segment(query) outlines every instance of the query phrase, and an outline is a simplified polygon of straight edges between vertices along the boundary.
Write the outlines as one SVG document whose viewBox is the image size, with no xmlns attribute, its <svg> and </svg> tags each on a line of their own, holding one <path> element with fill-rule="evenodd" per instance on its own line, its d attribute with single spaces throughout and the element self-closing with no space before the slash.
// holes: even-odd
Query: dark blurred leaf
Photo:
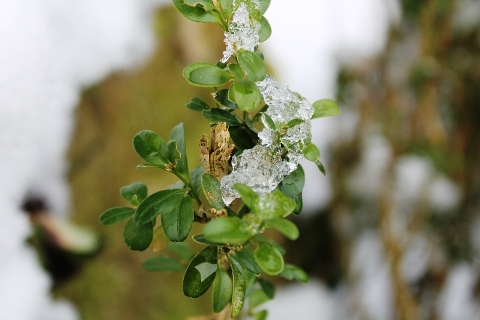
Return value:
<svg viewBox="0 0 480 320">
<path fill-rule="evenodd" d="M 243 266 L 239 260 L 235 255 L 227 254 L 227 257 L 230 264 L 232 270 L 233 280 L 232 305 L 231 313 L 231 317 L 234 318 L 238 316 L 241 312 L 245 301 L 246 287 L 246 279 L 245 275 L 246 271 Z"/>
<path fill-rule="evenodd" d="M 239 118 L 234 114 L 222 109 L 215 108 L 210 110 L 202 111 L 202 115 L 208 120 L 215 123 L 220 122 L 224 122 L 229 126 L 237 126 L 241 124 L 241 122 Z"/>
<path fill-rule="evenodd" d="M 222 266 L 218 265 L 218 266 L 214 282 L 213 283 L 213 298 L 212 296 L 213 311 L 217 313 L 221 312 L 231 301 L 233 287 L 231 278 L 228 274 L 223 268 Z"/>
<path fill-rule="evenodd" d="M 142 267 L 147 271 L 162 272 L 177 272 L 185 270 L 185 266 L 177 260 L 173 258 L 166 256 L 160 256 L 158 257 L 154 257 L 146 260 L 142 263 Z"/>
</svg>

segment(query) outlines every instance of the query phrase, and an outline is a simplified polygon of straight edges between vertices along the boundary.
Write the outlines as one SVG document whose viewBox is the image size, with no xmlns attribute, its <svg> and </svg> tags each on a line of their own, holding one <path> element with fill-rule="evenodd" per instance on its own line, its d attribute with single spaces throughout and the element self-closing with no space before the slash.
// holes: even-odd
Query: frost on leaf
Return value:
<svg viewBox="0 0 480 320">
<path fill-rule="evenodd" d="M 245 3 L 243 1 L 234 13 L 231 21 L 229 25 L 229 31 L 224 33 L 225 37 L 226 50 L 224 51 L 224 55 L 221 61 L 225 64 L 231 56 L 235 54 L 238 50 L 243 49 L 249 51 L 254 51 L 255 47 L 259 45 L 260 41 L 259 32 L 261 26 L 259 22 L 254 19 L 250 16 L 249 11 Z M 259 3 L 253 0 L 253 3 L 259 7 Z"/>
</svg>

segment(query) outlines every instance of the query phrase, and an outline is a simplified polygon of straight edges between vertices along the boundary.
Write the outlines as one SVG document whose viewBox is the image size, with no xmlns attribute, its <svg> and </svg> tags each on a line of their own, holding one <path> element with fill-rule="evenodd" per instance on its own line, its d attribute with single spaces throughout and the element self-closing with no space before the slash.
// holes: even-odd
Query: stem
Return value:
<svg viewBox="0 0 480 320">
<path fill-rule="evenodd" d="M 188 190 L 188 193 L 195 199 L 199 206 L 203 205 L 199 197 L 194 190 L 190 181 L 189 181 L 182 176 L 174 172 L 177 177 L 184 183 Z"/>
</svg>

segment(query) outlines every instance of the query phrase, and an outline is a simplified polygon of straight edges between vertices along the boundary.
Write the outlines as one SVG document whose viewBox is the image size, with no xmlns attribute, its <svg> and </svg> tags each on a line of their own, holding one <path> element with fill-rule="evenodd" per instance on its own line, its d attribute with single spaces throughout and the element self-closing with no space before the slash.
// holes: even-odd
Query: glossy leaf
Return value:
<svg viewBox="0 0 480 320">
<path fill-rule="evenodd" d="M 127 223 L 124 229 L 123 238 L 127 248 L 133 251 L 143 251 L 147 249 L 152 241 L 153 237 L 153 223 L 151 222 L 137 226 L 131 218 Z"/>
<path fill-rule="evenodd" d="M 187 81 L 188 82 L 193 85 L 203 87 L 215 87 L 224 84 L 228 82 L 232 79 L 232 75 L 226 71 L 220 68 L 215 65 L 208 63 L 195 63 L 188 66 L 184 69 L 183 74 Z"/>
<path fill-rule="evenodd" d="M 228 67 L 233 76 L 237 79 L 243 79 L 244 77 L 244 73 L 241 67 L 237 64 L 231 63 L 232 64 L 228 64 Z"/>
<path fill-rule="evenodd" d="M 206 198 L 211 207 L 218 210 L 225 207 L 225 205 L 222 198 L 222 194 L 220 182 L 217 178 L 210 174 L 204 173 L 202 176 L 202 187 Z"/>
<path fill-rule="evenodd" d="M 222 246 L 226 243 L 220 243 L 209 241 L 208 241 L 205 239 L 203 234 L 199 234 L 201 235 L 194 235 L 192 238 L 195 242 L 206 245 L 213 246 Z"/>
<path fill-rule="evenodd" d="M 265 224 L 274 228 L 283 234 L 288 238 L 291 240 L 294 240 L 298 239 L 299 235 L 299 231 L 297 226 L 292 222 L 288 220 L 281 218 L 275 218 L 277 219 L 273 219 L 267 220 L 266 219 Z"/>
<path fill-rule="evenodd" d="M 338 115 L 340 112 L 340 110 L 336 102 L 332 100 L 328 99 L 324 99 L 314 102 L 312 105 L 314 109 L 314 113 L 311 119 L 313 119 Z"/>
<path fill-rule="evenodd" d="M 254 320 L 266 320 L 268 315 L 268 311 L 266 310 L 262 310 L 252 315 Z"/>
<path fill-rule="evenodd" d="M 235 183 L 234 188 L 240 195 L 246 205 L 250 208 L 252 208 L 257 204 L 259 200 L 259 196 L 253 189 L 246 185 L 240 184 L 236 184 Z"/>
<path fill-rule="evenodd" d="M 169 137 L 170 141 L 175 141 L 177 149 L 180 154 L 179 159 L 176 163 L 176 172 L 186 180 L 189 181 L 190 179 L 187 160 L 186 147 L 184 128 L 183 123 L 180 123 L 171 130 Z"/>
<path fill-rule="evenodd" d="M 190 247 L 187 243 L 183 242 L 179 242 L 175 243 L 171 242 L 168 245 L 168 249 L 183 259 L 187 261 L 189 261 L 192 255 Z"/>
<path fill-rule="evenodd" d="M 159 135 L 152 131 L 148 130 L 143 130 L 135 135 L 133 139 L 133 145 L 135 150 L 139 156 L 148 162 L 157 165 L 163 166 L 168 162 L 161 154 L 161 149 L 165 146 L 165 142 Z"/>
<path fill-rule="evenodd" d="M 250 227 L 237 217 L 223 217 L 212 220 L 205 225 L 204 232 L 204 238 L 208 241 L 215 243 L 219 243 L 240 244 L 244 243 L 251 238 L 254 234 Z"/>
<path fill-rule="evenodd" d="M 326 171 L 324 166 L 320 160 L 318 160 L 314 163 L 318 166 L 317 167 L 325 177 L 326 174 Z"/>
<path fill-rule="evenodd" d="M 238 109 L 238 106 L 233 102 L 228 99 L 228 89 L 221 89 L 216 92 L 214 96 L 215 101 L 221 105 L 229 109 Z"/>
<path fill-rule="evenodd" d="M 287 264 L 286 264 L 283 271 L 280 273 L 280 277 L 281 276 L 288 280 L 295 280 L 300 282 L 307 283 L 308 281 L 308 275 L 301 269 L 293 265 Z"/>
<path fill-rule="evenodd" d="M 127 207 L 116 207 L 108 210 L 107 210 L 100 215 L 99 220 L 102 225 L 110 225 L 125 221 L 125 220 L 130 219 L 133 215 L 135 211 L 133 208 Z"/>
<path fill-rule="evenodd" d="M 171 201 L 162 203 L 162 206 L 160 210 L 162 224 L 168 238 L 173 242 L 180 242 L 186 239 L 191 229 L 194 219 L 194 206 L 191 199 L 188 195 L 184 195 L 181 199 L 177 198 L 175 200 L 179 199 L 181 201 Z"/>
<path fill-rule="evenodd" d="M 276 275 L 282 272 L 284 267 L 284 262 L 282 254 L 278 250 L 277 248 L 270 243 L 266 242 L 261 242 L 263 243 L 259 243 L 257 250 L 255 250 L 254 255 L 256 261 L 262 270 L 266 273 L 270 275 Z"/>
<path fill-rule="evenodd" d="M 256 144 L 258 140 L 258 136 L 248 128 L 241 126 L 231 126 L 228 128 L 230 136 L 235 145 L 238 149 L 243 150 L 253 148 Z"/>
<path fill-rule="evenodd" d="M 125 186 L 120 189 L 120 193 L 123 198 L 132 203 L 132 205 L 137 206 L 148 196 L 148 189 L 146 185 L 144 183 L 140 182 L 135 182 L 127 186 Z"/>
<path fill-rule="evenodd" d="M 236 255 L 226 254 L 231 267 L 233 278 L 233 288 L 231 306 L 231 317 L 234 318 L 238 316 L 241 312 L 245 301 L 246 287 L 246 279 L 245 275 L 246 271 Z"/>
<path fill-rule="evenodd" d="M 215 279 L 213 283 L 213 291 L 212 295 L 213 295 L 212 301 L 213 307 L 213 311 L 217 313 L 221 312 L 231 301 L 233 286 L 232 281 L 228 273 L 224 270 L 222 266 L 218 265 L 216 274 Z"/>
<path fill-rule="evenodd" d="M 173 258 L 166 256 L 160 256 L 158 257 L 154 257 L 146 260 L 142 263 L 142 267 L 147 271 L 160 272 L 177 272 L 185 270 L 185 266 L 177 260 Z"/>
<path fill-rule="evenodd" d="M 245 249 L 244 250 L 236 251 L 236 254 L 239 259 L 245 268 L 252 273 L 256 275 L 260 274 L 262 270 L 258 265 L 255 260 L 254 255 L 249 251 Z"/>
<path fill-rule="evenodd" d="M 282 218 L 287 216 L 292 213 L 296 206 L 295 202 L 280 191 L 276 190 L 271 193 L 268 193 L 260 196 L 258 202 L 251 206 L 252 213 L 260 217 L 265 220 L 276 218 Z"/>
<path fill-rule="evenodd" d="M 175 205 L 179 204 L 180 201 L 187 191 L 184 189 L 167 189 L 169 190 L 164 190 L 154 193 L 145 199 L 139 206 L 136 210 L 134 216 L 134 220 L 137 225 L 141 225 L 146 223 L 155 219 L 158 214 L 162 211 L 170 210 L 171 204 Z"/>
<path fill-rule="evenodd" d="M 255 82 L 261 81 L 265 79 L 266 73 L 266 69 L 265 65 L 263 61 L 256 53 L 242 49 L 238 51 L 237 56 L 238 62 L 249 78 L 251 80 Z"/>
<path fill-rule="evenodd" d="M 201 189 L 202 191 L 201 179 L 202 175 L 204 172 L 204 168 L 201 166 L 199 166 L 191 171 L 190 174 L 190 179 L 192 184 L 193 192 L 194 190 L 195 194 L 200 195 Z"/>
<path fill-rule="evenodd" d="M 286 177 L 284 179 L 279 185 L 279 189 L 286 195 L 292 199 L 295 203 L 296 207 L 293 213 L 297 215 L 301 213 L 303 206 L 302 193 L 305 182 L 305 174 L 303 169 L 301 165 L 299 165 L 296 170 L 292 172 Z"/>
<path fill-rule="evenodd" d="M 266 302 L 270 300 L 271 300 L 264 292 L 263 290 L 259 289 L 255 290 L 254 290 L 250 296 L 249 301 L 249 307 L 253 309 Z"/>
<path fill-rule="evenodd" d="M 199 6 L 203 8 L 207 12 L 215 9 L 212 0 L 184 0 L 184 3 L 190 6 L 194 7 Z"/>
<path fill-rule="evenodd" d="M 217 247 L 209 246 L 197 254 L 191 261 L 186 270 L 183 281 L 183 291 L 186 297 L 196 298 L 204 294 L 212 284 L 214 280 L 217 269 Z"/>
<path fill-rule="evenodd" d="M 202 115 L 208 120 L 215 123 L 220 122 L 224 122 L 229 126 L 237 126 L 241 124 L 240 120 L 236 115 L 225 110 L 219 109 L 220 108 L 216 108 L 206 111 L 202 111 Z"/>
<path fill-rule="evenodd" d="M 275 286 L 269 281 L 265 279 L 259 278 L 257 280 L 265 294 L 271 299 L 273 299 L 275 295 Z"/>
<path fill-rule="evenodd" d="M 186 105 L 187 108 L 192 110 L 197 111 L 210 110 L 210 106 L 205 102 L 202 100 L 198 98 L 194 97 L 195 98 L 191 98 L 190 102 L 187 104 Z"/>
<path fill-rule="evenodd" d="M 229 90 L 229 99 L 237 104 L 239 108 L 243 111 L 249 112 L 253 112 L 258 106 L 262 100 L 262 96 L 260 91 L 256 84 L 252 81 L 248 79 L 244 79 L 236 78 Z"/>
<path fill-rule="evenodd" d="M 310 161 L 315 162 L 320 158 L 320 151 L 316 145 L 312 143 L 309 143 L 302 151 L 304 155 L 305 158 Z"/>
<path fill-rule="evenodd" d="M 266 40 L 270 37 L 272 33 L 272 29 L 271 26 L 268 21 L 265 17 L 262 17 L 260 21 L 259 40 L 261 42 L 267 41 Z"/>
<path fill-rule="evenodd" d="M 210 23 L 217 22 L 216 18 L 202 8 L 198 7 L 192 7 L 186 4 L 185 4 L 183 0 L 172 0 L 174 5 L 179 12 L 188 19 L 197 22 Z"/>
</svg>

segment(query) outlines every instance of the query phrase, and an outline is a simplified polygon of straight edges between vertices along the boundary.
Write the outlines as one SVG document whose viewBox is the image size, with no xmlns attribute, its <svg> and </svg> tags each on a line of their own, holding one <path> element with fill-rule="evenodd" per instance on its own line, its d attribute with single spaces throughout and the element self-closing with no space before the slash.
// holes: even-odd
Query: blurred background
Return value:
<svg viewBox="0 0 480 320">
<path fill-rule="evenodd" d="M 313 120 L 314 142 L 319 145 L 328 176 L 321 175 L 313 164 L 305 163 L 307 182 L 304 193 L 304 212 L 294 219 L 302 234 L 297 241 L 280 240 L 287 249 L 286 260 L 305 269 L 312 279 L 306 285 L 277 280 L 277 297 L 267 305 L 271 319 L 342 320 L 436 319 L 455 320 L 480 319 L 480 0 L 338 0 L 274 0 L 266 14 L 274 33 L 262 46 L 271 73 L 283 84 L 314 101 L 325 97 L 337 100 L 343 112 L 337 117 Z M 172 127 L 184 121 L 190 167 L 199 166 L 197 141 L 209 125 L 183 106 L 194 96 L 209 100 L 209 91 L 188 85 L 182 77 L 183 67 L 197 61 L 217 62 L 224 51 L 223 34 L 218 26 L 193 23 L 179 15 L 167 0 L 114 0 L 73 2 L 47 1 L 0 2 L 0 201 L 3 206 L 0 218 L 0 320 L 105 319 L 182 319 L 211 313 L 210 291 L 198 300 L 183 297 L 180 274 L 149 273 L 140 266 L 154 252 L 129 252 L 122 240 L 123 224 L 103 228 L 97 219 L 109 207 L 127 205 L 117 190 L 133 181 L 144 181 L 152 193 L 176 182 L 170 174 L 152 169 L 134 170 L 141 161 L 135 154 L 130 141 L 139 130 L 150 129 L 167 138 Z"/>
</svg>

